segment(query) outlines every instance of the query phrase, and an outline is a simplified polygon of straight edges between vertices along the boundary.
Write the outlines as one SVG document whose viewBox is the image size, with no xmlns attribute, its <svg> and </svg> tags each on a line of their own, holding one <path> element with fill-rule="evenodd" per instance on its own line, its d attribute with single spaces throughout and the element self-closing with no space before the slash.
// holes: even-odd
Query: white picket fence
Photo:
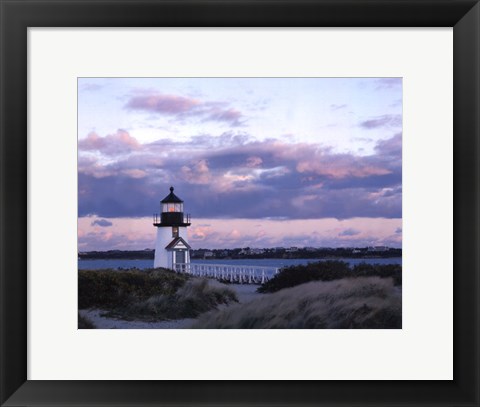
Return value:
<svg viewBox="0 0 480 407">
<path fill-rule="evenodd" d="M 279 269 L 274 267 L 251 266 L 239 265 L 214 264 L 202 263 L 176 263 L 174 266 L 174 270 L 179 273 L 185 273 L 196 276 L 213 278 L 222 281 L 228 281 L 232 283 L 249 284 L 263 284 L 276 274 L 278 273 Z"/>
</svg>

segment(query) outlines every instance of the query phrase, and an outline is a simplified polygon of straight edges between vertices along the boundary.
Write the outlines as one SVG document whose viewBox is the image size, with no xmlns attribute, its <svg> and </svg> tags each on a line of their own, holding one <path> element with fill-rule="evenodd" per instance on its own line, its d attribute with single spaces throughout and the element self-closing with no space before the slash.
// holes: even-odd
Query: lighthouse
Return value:
<svg viewBox="0 0 480 407">
<path fill-rule="evenodd" d="M 157 229 L 157 233 L 155 251 L 154 268 L 162 267 L 176 270 L 177 271 L 188 271 L 188 266 L 190 263 L 190 255 L 189 251 L 191 248 L 187 241 L 187 227 L 190 226 L 190 215 L 184 215 L 183 208 L 183 200 L 174 194 L 174 188 L 172 186 L 168 195 L 160 202 L 161 210 L 161 215 L 154 214 L 153 224 Z"/>
</svg>

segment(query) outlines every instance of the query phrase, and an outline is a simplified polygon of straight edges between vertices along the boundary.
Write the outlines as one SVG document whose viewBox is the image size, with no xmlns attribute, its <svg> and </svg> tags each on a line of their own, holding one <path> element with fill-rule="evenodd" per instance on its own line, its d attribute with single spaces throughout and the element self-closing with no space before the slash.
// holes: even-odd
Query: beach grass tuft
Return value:
<svg viewBox="0 0 480 407">
<path fill-rule="evenodd" d="M 201 314 L 216 308 L 222 304 L 230 304 L 238 301 L 236 294 L 231 290 L 211 280 L 195 278 L 188 281 L 174 295 L 155 295 L 143 301 L 133 303 L 124 308 L 119 310 L 123 318 L 131 319 L 156 320 L 194 318 Z"/>
<path fill-rule="evenodd" d="M 207 313 L 199 317 L 192 328 L 223 329 L 377 329 L 390 329 L 401 328 L 402 324 L 401 309 L 401 292 L 399 288 L 394 286 L 393 278 L 365 277 L 349 278 L 326 282 L 311 282 L 282 290 L 272 294 L 267 294 L 246 304 L 234 305 L 224 309 Z"/>
</svg>

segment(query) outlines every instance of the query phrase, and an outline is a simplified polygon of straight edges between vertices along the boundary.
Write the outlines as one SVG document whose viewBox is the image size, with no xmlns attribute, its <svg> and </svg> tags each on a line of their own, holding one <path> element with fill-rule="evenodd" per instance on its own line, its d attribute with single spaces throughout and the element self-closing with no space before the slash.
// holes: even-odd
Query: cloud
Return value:
<svg viewBox="0 0 480 407">
<path fill-rule="evenodd" d="M 153 235 L 143 234 L 139 235 L 115 233 L 112 231 L 99 230 L 101 231 L 92 231 L 78 236 L 78 247 L 80 251 L 89 251 L 93 250 L 98 251 L 113 250 L 111 249 L 122 250 L 140 250 L 154 247 L 155 241 Z"/>
<path fill-rule="evenodd" d="M 143 170 L 137 169 L 125 169 L 122 173 L 132 178 L 143 178 L 147 176 L 147 172 Z"/>
<path fill-rule="evenodd" d="M 256 247 L 296 246 L 325 247 L 351 246 L 360 247 L 383 245 L 401 247 L 402 240 L 401 235 L 392 235 L 391 231 L 401 224 L 401 219 L 357 218 L 341 221 L 330 218 L 320 219 L 296 220 L 217 219 L 200 218 L 193 221 L 192 226 L 187 229 L 189 243 L 195 248 L 215 248 Z M 111 218 L 113 226 L 106 229 L 90 225 L 95 218 L 89 217 L 80 217 L 78 222 L 79 226 L 78 233 L 80 250 L 141 249 L 154 247 L 156 233 L 156 229 L 152 224 L 151 217 L 135 218 Z M 358 235 L 339 236 L 339 230 L 350 229 L 360 231 Z"/>
<path fill-rule="evenodd" d="M 352 228 L 348 228 L 339 233 L 339 236 L 353 236 L 357 235 L 361 233 L 360 231 Z"/>
<path fill-rule="evenodd" d="M 360 122 L 359 126 L 365 129 L 373 129 L 385 127 L 402 127 L 402 115 L 383 115 L 381 116 L 373 117 L 373 118 Z"/>
<path fill-rule="evenodd" d="M 379 175 L 386 175 L 391 173 L 391 169 L 363 158 L 356 158 L 349 154 L 337 154 L 333 155 L 320 153 L 314 160 L 309 159 L 298 163 L 296 168 L 299 173 L 314 173 L 320 175 L 324 175 L 333 178 L 343 179 L 349 177 L 361 178 Z"/>
<path fill-rule="evenodd" d="M 96 225 L 102 227 L 109 227 L 113 225 L 113 223 L 105 219 L 95 219 L 91 224 L 91 226 L 95 226 Z"/>
<path fill-rule="evenodd" d="M 214 121 L 225 122 L 229 123 L 233 126 L 242 126 L 241 120 L 243 116 L 241 112 L 237 110 L 231 108 L 226 110 L 217 108 L 212 108 L 207 114 L 206 121 Z"/>
<path fill-rule="evenodd" d="M 180 120 L 197 117 L 203 121 L 208 121 L 223 122 L 228 124 L 233 127 L 242 126 L 244 117 L 242 113 L 234 108 L 228 107 L 226 103 L 222 102 L 202 101 L 198 99 L 184 96 L 155 93 L 148 93 L 134 96 L 129 99 L 125 106 L 126 109 L 133 110 L 137 110 L 164 115 L 174 116 L 175 118 Z"/>
<path fill-rule="evenodd" d="M 381 78 L 376 80 L 375 82 L 376 86 L 376 90 L 390 89 L 394 88 L 398 88 L 402 86 L 402 78 L 395 78 L 391 77 L 393 78 Z"/>
<path fill-rule="evenodd" d="M 175 115 L 194 112 L 197 107 L 201 105 L 201 102 L 196 99 L 173 95 L 155 94 L 149 95 L 141 95 L 132 97 L 125 106 L 127 109 L 140 110 L 144 110 L 150 112 Z"/>
<path fill-rule="evenodd" d="M 401 159 L 402 155 L 402 133 L 397 133 L 392 137 L 388 139 L 378 141 L 375 149 L 377 153 L 383 156 L 395 157 Z"/>
<path fill-rule="evenodd" d="M 340 109 L 344 109 L 349 105 L 345 104 L 331 104 L 330 107 L 331 110 L 333 111 L 342 110 Z"/>
<path fill-rule="evenodd" d="M 102 154 L 111 156 L 125 154 L 140 149 L 140 143 L 125 130 L 119 129 L 116 133 L 102 137 L 94 132 L 89 133 L 87 137 L 78 142 L 78 147 L 80 151 L 97 151 L 102 153 Z"/>
<path fill-rule="evenodd" d="M 394 218 L 402 217 L 401 200 L 402 196 L 401 133 L 377 143 L 372 155 L 336 154 L 330 149 L 315 144 L 282 142 L 272 139 L 261 141 L 253 141 L 246 135 L 239 136 L 231 133 L 220 136 L 221 140 L 203 135 L 184 141 L 164 140 L 142 145 L 133 153 L 126 156 L 107 156 L 113 158 L 107 161 L 83 155 L 89 152 L 81 151 L 79 158 L 79 212 L 81 216 L 91 214 L 107 218 L 148 216 L 159 211 L 159 201 L 168 194 L 168 187 L 174 184 L 176 192 L 185 202 L 185 211 L 196 217 L 265 219 L 289 219 L 373 217 Z"/>
<path fill-rule="evenodd" d="M 246 166 L 250 168 L 255 168 L 261 166 L 261 165 L 263 162 L 262 158 L 261 158 L 257 156 L 252 156 L 248 157 L 246 162 Z"/>
<path fill-rule="evenodd" d="M 90 83 L 85 83 L 80 86 L 80 88 L 81 90 L 86 91 L 97 91 L 103 88 L 103 86 L 98 84 Z"/>
<path fill-rule="evenodd" d="M 207 160 L 203 159 L 190 166 L 186 165 L 181 167 L 181 173 L 183 180 L 184 180 L 190 183 L 197 184 L 206 184 L 210 182 L 211 178 L 208 166 Z"/>
<path fill-rule="evenodd" d="M 400 227 L 396 228 L 394 233 L 396 234 L 400 234 L 402 233 L 402 229 L 403 228 Z"/>
</svg>

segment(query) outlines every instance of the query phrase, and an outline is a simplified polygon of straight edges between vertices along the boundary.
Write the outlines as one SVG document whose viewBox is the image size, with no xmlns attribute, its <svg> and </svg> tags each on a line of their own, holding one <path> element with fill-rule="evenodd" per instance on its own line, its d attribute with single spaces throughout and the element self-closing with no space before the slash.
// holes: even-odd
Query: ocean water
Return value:
<svg viewBox="0 0 480 407">
<path fill-rule="evenodd" d="M 191 263 L 228 265 L 260 266 L 281 268 L 287 266 L 307 264 L 313 262 L 324 261 L 328 259 L 243 259 L 229 260 L 225 259 L 213 260 L 193 259 Z M 99 269 L 132 269 L 130 268 L 144 269 L 153 268 L 153 260 L 139 260 L 117 259 L 96 260 L 78 260 L 78 269 L 88 269 L 92 270 Z M 337 258 L 333 260 L 345 261 L 351 265 L 362 263 L 373 264 L 402 264 L 402 258 L 397 257 L 393 258 L 370 258 L 366 259 L 348 258 Z"/>
</svg>

